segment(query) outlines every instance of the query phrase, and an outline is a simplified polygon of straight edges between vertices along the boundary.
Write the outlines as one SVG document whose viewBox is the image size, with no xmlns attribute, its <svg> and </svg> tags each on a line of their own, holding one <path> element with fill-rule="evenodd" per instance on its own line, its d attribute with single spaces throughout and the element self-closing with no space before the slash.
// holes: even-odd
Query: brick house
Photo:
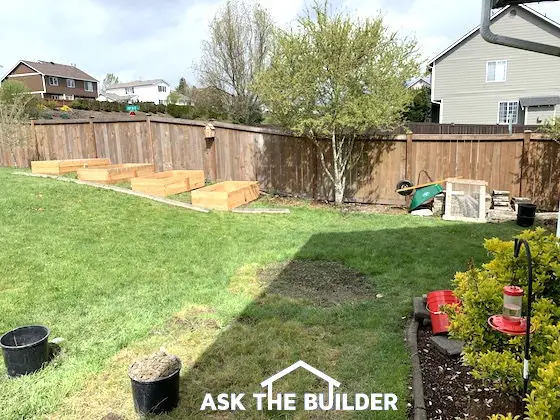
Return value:
<svg viewBox="0 0 560 420">
<path fill-rule="evenodd" d="M 98 81 L 94 78 L 83 71 L 72 65 L 67 65 L 43 61 L 33 61 L 21 60 L 0 80 L 2 82 L 8 79 L 23 82 L 32 93 L 38 95 L 46 99 L 65 100 L 84 99 L 96 99 L 98 95 Z"/>
</svg>

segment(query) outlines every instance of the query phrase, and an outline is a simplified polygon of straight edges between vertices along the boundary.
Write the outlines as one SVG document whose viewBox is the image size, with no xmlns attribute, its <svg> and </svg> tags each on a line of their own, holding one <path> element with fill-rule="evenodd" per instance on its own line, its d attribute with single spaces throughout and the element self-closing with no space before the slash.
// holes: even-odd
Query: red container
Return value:
<svg viewBox="0 0 560 420">
<path fill-rule="evenodd" d="M 433 291 L 428 293 L 427 296 L 427 303 L 434 302 L 444 302 L 451 298 L 455 298 L 454 294 L 452 290 L 436 290 L 438 291 Z"/>
<path fill-rule="evenodd" d="M 430 313 L 430 318 L 432 326 L 432 330 L 433 334 L 442 334 L 448 332 L 450 323 L 447 314 L 441 311 L 441 306 L 453 304 L 460 304 L 460 300 L 449 290 L 433 291 L 429 293 L 427 299 L 427 308 Z"/>
</svg>

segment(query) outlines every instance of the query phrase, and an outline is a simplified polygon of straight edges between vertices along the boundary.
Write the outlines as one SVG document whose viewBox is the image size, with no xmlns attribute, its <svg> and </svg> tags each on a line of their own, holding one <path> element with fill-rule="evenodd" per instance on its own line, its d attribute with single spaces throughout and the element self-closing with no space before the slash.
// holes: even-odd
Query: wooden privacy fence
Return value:
<svg viewBox="0 0 560 420">
<path fill-rule="evenodd" d="M 14 163 L 13 154 L 5 150 L 0 150 L 0 165 L 28 167 L 31 160 L 90 158 L 108 158 L 114 163 L 141 162 L 153 162 L 158 170 L 183 169 L 204 169 L 207 178 L 214 180 L 258 180 L 263 191 L 332 200 L 332 185 L 323 173 L 316 146 L 310 141 L 277 129 L 251 127 L 215 122 L 216 132 L 214 140 L 204 139 L 204 122 L 174 119 L 128 117 L 109 120 L 95 120 L 35 121 L 32 125 L 32 136 L 27 147 L 16 151 Z M 426 171 L 433 180 L 453 176 L 486 180 L 490 189 L 509 190 L 514 195 L 532 197 L 543 209 L 550 210 L 557 206 L 560 195 L 560 145 L 535 133 L 526 132 L 511 134 L 419 134 L 397 135 L 390 139 L 366 139 L 356 147 L 357 165 L 348 172 L 347 200 L 354 202 L 392 204 L 403 204 L 405 199 L 394 192 L 397 181 L 405 178 L 417 182 L 422 171 Z M 329 142 L 323 142 L 322 147 L 329 148 Z"/>
</svg>

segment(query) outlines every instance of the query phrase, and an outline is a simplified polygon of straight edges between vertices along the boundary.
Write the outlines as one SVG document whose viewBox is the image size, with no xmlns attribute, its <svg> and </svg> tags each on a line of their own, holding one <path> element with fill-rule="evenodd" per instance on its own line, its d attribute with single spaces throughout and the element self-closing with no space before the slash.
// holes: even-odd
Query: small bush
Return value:
<svg viewBox="0 0 560 420">
<path fill-rule="evenodd" d="M 194 106 L 182 105 L 168 104 L 167 107 L 167 113 L 173 117 L 176 118 L 181 118 L 192 119 L 194 118 L 193 107 Z"/>
<path fill-rule="evenodd" d="M 502 313 L 502 290 L 505 285 L 512 284 L 520 286 L 527 292 L 527 265 L 523 246 L 519 259 L 513 259 L 513 242 L 493 238 L 485 241 L 485 247 L 493 259 L 479 268 L 473 268 L 463 273 L 457 273 L 454 282 L 456 286 L 455 294 L 463 301 L 459 312 L 448 311 L 451 320 L 450 335 L 465 341 L 464 361 L 473 368 L 473 377 L 487 380 L 507 392 L 516 393 L 522 389 L 523 381 L 522 377 L 524 340 L 524 336 L 509 336 L 496 332 L 487 325 L 489 316 Z M 560 403 L 549 399 L 556 393 L 548 393 L 542 384 L 552 380 L 550 371 L 555 372 L 558 367 L 554 364 L 560 357 L 560 273 L 560 240 L 540 227 L 533 231 L 525 231 L 518 236 L 529 241 L 533 259 L 533 292 L 536 297 L 532 313 L 531 357 L 530 372 L 532 390 L 527 410 L 537 412 L 541 409 L 540 419 L 560 419 Z M 538 404 L 538 409 L 532 408 L 534 404 Z M 525 306 L 528 296 L 524 296 Z"/>
<path fill-rule="evenodd" d="M 52 110 L 56 110 L 58 108 L 58 104 L 56 101 L 52 100 L 48 100 L 44 102 L 44 105 L 48 108 Z"/>
</svg>

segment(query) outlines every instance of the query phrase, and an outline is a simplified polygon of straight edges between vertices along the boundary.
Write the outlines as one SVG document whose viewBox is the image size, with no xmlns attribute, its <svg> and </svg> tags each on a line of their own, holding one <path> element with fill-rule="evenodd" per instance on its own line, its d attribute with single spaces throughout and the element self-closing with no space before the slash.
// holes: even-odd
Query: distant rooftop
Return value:
<svg viewBox="0 0 560 420">
<path fill-rule="evenodd" d="M 48 76 L 54 76 L 64 78 L 84 80 L 97 82 L 98 80 L 73 65 L 68 65 L 45 61 L 37 61 L 21 60 L 20 62 L 41 73 Z"/>
<path fill-rule="evenodd" d="M 431 75 L 427 75 L 429 76 L 425 76 L 415 77 L 406 82 L 406 87 L 409 88 L 419 82 L 422 81 L 431 86 Z"/>
<path fill-rule="evenodd" d="M 165 80 L 161 79 L 155 79 L 151 80 L 143 80 L 120 83 L 108 86 L 107 88 L 108 90 L 112 89 L 125 88 L 142 86 L 157 85 L 161 83 L 163 83 L 169 86 L 169 85 Z"/>
</svg>

